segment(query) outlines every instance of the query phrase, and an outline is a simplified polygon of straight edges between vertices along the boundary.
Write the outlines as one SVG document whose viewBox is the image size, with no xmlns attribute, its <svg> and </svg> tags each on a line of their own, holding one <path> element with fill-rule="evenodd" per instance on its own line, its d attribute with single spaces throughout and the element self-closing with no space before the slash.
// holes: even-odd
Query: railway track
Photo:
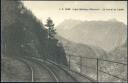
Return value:
<svg viewBox="0 0 128 83">
<path fill-rule="evenodd" d="M 19 61 L 23 62 L 28 68 L 30 70 L 31 73 L 31 75 L 30 75 L 30 82 L 33 82 L 33 68 L 23 59 L 22 58 L 16 57 L 15 58 L 17 58 Z M 14 56 L 13 56 L 14 57 Z"/>
<path fill-rule="evenodd" d="M 54 82 L 78 82 L 75 77 L 74 77 L 65 70 L 64 70 L 57 66 L 52 63 L 41 60 L 37 58 L 31 57 L 33 58 L 27 57 L 25 57 L 23 58 L 32 62 L 34 62 L 39 65 L 40 65 L 46 69 L 47 69 L 47 70 L 50 74 L 50 76 L 54 77 Z"/>
<path fill-rule="evenodd" d="M 50 60 L 47 60 L 49 63 L 51 63 L 57 66 L 57 67 L 59 67 L 60 69 L 64 70 L 66 73 L 69 74 L 70 76 L 72 76 L 72 78 L 75 78 L 75 79 L 77 82 L 89 82 L 92 83 L 92 82 L 96 82 L 97 81 L 87 76 L 72 70 L 69 71 L 69 69 L 66 68 L 65 66 L 63 66 L 62 67 L 61 66 Z M 70 71 L 72 71 L 71 73 Z M 77 78 L 75 78 L 76 76 Z M 73 77 L 73 76 L 75 76 Z"/>
<path fill-rule="evenodd" d="M 46 69 L 47 67 L 47 70 L 51 73 L 54 78 L 55 78 L 56 82 L 59 82 L 59 80 L 54 73 L 49 67 L 45 66 Z"/>
<path fill-rule="evenodd" d="M 26 59 L 26 58 L 22 58 L 21 60 L 26 64 L 27 64 L 28 67 L 28 66 L 31 72 L 31 82 L 59 82 L 59 80 L 54 73 L 50 68 L 44 65 L 39 63 L 39 62 L 36 61 L 33 61 L 34 60 L 28 59 L 28 58 Z M 38 76 L 39 73 L 42 71 L 44 71 L 45 72 L 45 74 L 42 74 L 42 75 Z M 46 77 L 47 76 L 47 79 L 46 78 L 43 79 L 43 78 L 42 79 L 38 79 L 45 76 Z M 39 65 L 35 67 L 33 65 Z M 39 68 L 38 70 L 36 68 Z M 46 72 L 47 72 L 47 75 L 46 75 Z M 40 70 L 40 72 L 39 71 Z M 45 70 L 45 71 L 44 70 Z M 48 76 L 47 75 L 48 75 Z"/>
<path fill-rule="evenodd" d="M 78 79 L 77 81 L 75 77 L 74 77 L 68 72 L 62 68 L 56 65 L 52 62 L 48 61 L 44 61 L 37 58 L 33 58 L 33 59 L 43 65 L 43 64 L 47 66 L 45 67 L 48 67 L 48 69 L 53 69 L 51 70 L 54 74 L 54 76 L 55 74 L 58 79 L 58 82 L 78 82 Z"/>
<path fill-rule="evenodd" d="M 43 60 L 39 58 L 31 57 L 24 57 L 26 56 L 22 57 L 14 56 L 16 58 L 20 61 L 24 63 L 27 67 L 26 68 L 28 67 L 29 72 L 30 71 L 28 75 L 29 76 L 25 78 L 29 81 L 27 82 L 82 82 L 80 79 L 79 75 L 72 74 L 72 73 L 68 71 L 65 67 L 62 67 L 54 62 L 50 60 Z M 84 82 L 88 80 L 87 79 L 83 81 Z M 90 82 L 90 78 L 89 81 L 87 82 Z M 30 77 L 29 75 L 30 73 Z M 85 78 L 87 78 L 86 76 Z M 82 79 L 84 79 L 83 77 Z M 79 77 L 79 80 L 78 78 Z"/>
<path fill-rule="evenodd" d="M 50 63 L 52 64 L 48 66 L 50 67 L 53 69 L 56 69 L 51 67 L 52 65 L 53 67 L 53 64 L 55 68 L 55 66 L 58 68 L 62 70 L 69 76 L 71 76 L 69 77 L 73 80 L 71 81 L 72 80 L 68 81 L 67 80 L 66 78 L 63 82 L 89 82 L 92 83 L 97 81 L 87 76 L 74 71 L 70 72 L 69 73 L 68 68 L 67 70 L 65 66 L 61 67 L 59 66 L 61 65 L 59 65 L 54 62 L 50 60 L 44 61 L 41 59 L 33 57 L 32 58 L 34 59 L 44 63 L 45 62 L 46 66 L 47 64 L 46 63 Z M 60 82 L 62 82 L 61 79 Z M 57 73 L 58 73 L 58 72 L 57 71 Z M 60 74 L 60 76 L 61 76 L 61 75 Z M 77 77 L 77 78 L 76 79 L 76 77 Z"/>
<path fill-rule="evenodd" d="M 47 63 L 50 68 L 54 69 L 54 71 L 53 69 L 54 73 L 60 73 L 61 72 L 61 74 L 59 74 L 58 78 L 59 77 L 60 78 L 60 82 L 78 82 L 75 77 L 74 77 L 65 70 L 60 67 L 56 65 L 53 65 L 53 63 Z M 60 76 L 63 75 L 65 76 Z M 59 70 L 60 72 L 58 72 Z M 56 72 L 56 70 L 57 70 L 57 71 Z"/>
</svg>

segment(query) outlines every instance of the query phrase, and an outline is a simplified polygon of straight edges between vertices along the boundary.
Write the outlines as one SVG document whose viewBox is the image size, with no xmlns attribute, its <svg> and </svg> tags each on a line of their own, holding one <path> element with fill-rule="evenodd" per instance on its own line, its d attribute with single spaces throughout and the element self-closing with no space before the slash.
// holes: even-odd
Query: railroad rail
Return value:
<svg viewBox="0 0 128 83">
<path fill-rule="evenodd" d="M 48 69 L 58 69 L 62 71 L 63 73 L 67 74 L 66 77 L 72 78 L 69 80 L 74 80 L 71 82 L 75 81 L 73 82 L 78 82 L 78 79 L 77 81 L 75 77 L 74 77 L 65 70 L 59 66 L 55 63 L 49 60 L 50 61 L 46 60 L 48 61 L 44 61 L 44 60 L 33 57 L 32 56 L 33 59 L 42 63 L 42 66 L 45 62 L 45 65 Z M 58 82 L 66 81 L 68 80 L 63 80 L 59 79 L 60 75 L 59 77 L 56 73 L 59 73 L 55 71 L 57 70 L 53 71 L 55 70 L 51 70 L 56 77 L 57 79 L 58 77 Z M 51 63 L 50 64 L 50 65 L 47 64 Z M 56 66 L 57 67 L 55 67 L 55 66 Z M 54 67 L 54 68 L 53 68 L 53 67 Z"/>
<path fill-rule="evenodd" d="M 58 64 L 52 61 L 47 59 L 47 60 L 40 59 L 40 58 L 33 57 L 29 58 L 31 57 L 25 57 L 29 59 L 34 59 L 34 61 L 38 61 L 42 63 L 44 63 L 42 65 L 45 63 L 43 62 L 48 63 L 52 63 L 55 67 L 55 65 L 60 69 L 62 70 L 68 75 L 76 82 L 79 82 L 76 78 L 69 73 L 68 67 L 67 67 L 63 65 Z M 96 82 L 96 80 L 91 78 L 88 76 L 78 72 L 71 70 L 70 71 L 75 73 L 83 77 L 84 78 L 88 79 L 90 82 Z M 49 68 L 49 67 L 46 63 L 45 65 L 47 65 L 46 68 L 50 69 L 50 72 L 51 71 L 53 72 L 54 76 L 55 76 L 57 77 L 54 77 L 58 79 L 58 83 L 59 81 L 59 80 L 57 76 L 55 74 L 53 71 L 53 69 L 52 71 L 51 68 Z"/>
<path fill-rule="evenodd" d="M 23 58 L 27 60 L 29 59 L 29 61 L 36 62 L 37 63 L 42 67 L 44 68 L 42 69 L 46 69 L 49 73 L 50 75 L 54 80 L 55 82 L 59 82 L 59 80 L 56 75 L 52 70 L 53 69 L 51 69 L 47 66 L 40 63 L 36 61 L 33 61 L 29 58 L 27 57 Z M 33 79 L 34 80 L 34 77 L 32 75 Z M 28 59 L 26 59 L 26 58 L 27 58 Z M 33 81 L 33 82 L 34 82 L 35 81 Z"/>
<path fill-rule="evenodd" d="M 60 82 L 60 80 L 56 73 L 55 72 L 54 68 L 51 68 L 51 66 L 56 66 L 57 68 L 58 69 L 59 69 L 67 74 L 67 76 L 71 76 L 69 77 L 76 82 L 78 82 L 78 80 L 68 72 L 71 71 L 81 75 L 82 76 L 86 78 L 92 82 L 97 82 L 95 81 L 100 82 L 99 77 L 99 72 L 101 72 L 105 74 L 109 75 L 115 78 L 117 78 L 121 80 L 126 81 L 126 79 L 122 78 L 107 72 L 100 69 L 100 66 L 99 61 L 103 61 L 107 62 L 114 63 L 126 66 L 127 64 L 126 63 L 122 63 L 114 61 L 101 59 L 97 58 L 90 58 L 86 57 L 74 56 L 69 55 L 68 60 L 68 64 L 69 62 L 68 66 L 69 67 L 67 67 L 63 65 L 58 64 L 48 59 L 46 60 L 41 59 L 37 57 L 23 57 L 31 60 L 34 59 L 32 60 L 38 63 L 43 66 L 51 73 L 52 77 L 55 77 L 53 78 L 57 81 L 55 82 Z M 71 57 L 78 57 L 79 59 L 79 63 L 76 64 L 79 65 L 80 65 L 80 72 L 78 72 L 74 70 L 72 70 L 70 66 L 71 66 Z M 86 67 L 92 69 L 96 71 L 96 79 L 89 77 L 89 76 L 82 73 L 82 67 Z M 82 60 L 85 58 L 91 60 L 89 59 L 97 61 L 95 63 L 96 68 L 89 66 L 85 63 L 86 64 L 82 64 Z M 47 65 L 50 64 L 52 65 Z"/>
<path fill-rule="evenodd" d="M 15 56 L 15 58 L 17 58 L 19 61 L 23 62 L 28 68 L 30 70 L 31 73 L 31 76 L 30 77 L 31 77 L 31 82 L 34 82 L 34 74 L 33 74 L 34 72 L 33 72 L 33 68 L 23 58 L 19 58 L 19 57 Z M 14 57 L 14 56 L 13 56 Z"/>
</svg>

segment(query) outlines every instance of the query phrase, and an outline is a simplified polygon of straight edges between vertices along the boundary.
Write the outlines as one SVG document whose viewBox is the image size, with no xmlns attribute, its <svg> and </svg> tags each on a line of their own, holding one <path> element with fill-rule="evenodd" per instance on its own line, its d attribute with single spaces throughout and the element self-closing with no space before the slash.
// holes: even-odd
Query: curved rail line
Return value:
<svg viewBox="0 0 128 83">
<path fill-rule="evenodd" d="M 58 81 L 59 83 L 59 80 L 52 70 L 48 67 L 42 64 L 44 66 L 46 67 L 44 68 L 48 68 L 47 69 L 53 76 L 57 83 Z"/>
<path fill-rule="evenodd" d="M 77 82 L 79 81 L 68 72 L 64 69 L 55 63 L 49 60 L 47 61 L 52 64 L 53 64 L 57 67 L 62 70 L 69 76 L 76 82 Z"/>
<path fill-rule="evenodd" d="M 45 61 L 53 64 L 60 68 L 62 69 L 60 70 L 66 71 L 64 72 L 71 76 L 75 81 L 76 79 L 76 82 L 80 82 L 78 80 L 69 73 L 65 66 L 62 66 L 62 67 L 58 64 L 50 60 Z M 72 70 L 71 71 L 77 74 L 82 76 L 82 77 L 87 79 L 91 81 L 89 82 L 95 82 L 97 81 L 87 76 L 82 74 Z M 31 57 L 35 59 L 43 62 L 43 60 L 38 58 L 33 57 Z"/>
<path fill-rule="evenodd" d="M 60 70 L 66 73 L 64 74 L 68 74 L 66 75 L 69 76 L 71 79 L 72 80 L 76 81 L 74 82 L 79 82 L 78 79 L 77 79 L 73 76 L 65 69 L 61 67 L 61 66 L 50 60 L 46 60 L 46 61 L 39 58 L 32 57 L 28 57 L 24 56 L 21 58 L 32 61 L 33 63 L 33 61 L 41 65 L 42 66 L 49 72 L 50 76 L 52 76 L 52 77 L 55 81 L 56 82 L 60 82 L 60 79 L 56 71 L 53 70 L 51 66 L 53 65 Z M 34 80 L 33 74 L 32 77 Z M 47 64 L 50 63 L 50 65 Z M 32 69 L 31 66 L 30 68 Z M 32 82 L 34 81 L 33 79 Z M 43 63 L 43 64 L 42 65 L 42 63 Z M 45 63 L 46 63 L 46 64 L 45 65 Z M 67 81 L 67 80 L 66 79 L 66 81 Z"/>
<path fill-rule="evenodd" d="M 48 67 L 36 61 L 33 61 L 39 64 L 46 69 L 55 81 L 55 82 L 59 82 L 59 80 L 53 71 Z M 30 58 L 26 57 L 27 59 L 32 60 Z"/>
<path fill-rule="evenodd" d="M 45 63 L 43 62 L 47 63 L 48 62 L 55 66 L 60 70 L 64 71 L 67 75 L 68 76 L 71 78 L 73 79 L 71 80 L 75 80 L 73 81 L 77 82 L 79 81 L 68 72 L 53 62 L 51 61 L 44 61 L 40 59 L 33 57 L 31 57 L 37 61 L 42 62 L 40 63 L 44 63 L 42 65 Z M 55 71 L 51 70 L 51 68 L 50 66 L 52 65 L 44 64 L 48 66 L 45 66 L 52 71 L 54 74 L 56 76 Z M 56 78 L 57 78 L 58 77 L 56 77 Z M 58 81 L 59 83 L 59 80 Z"/>
<path fill-rule="evenodd" d="M 91 81 L 91 82 L 95 82 L 97 81 L 93 79 L 85 75 L 84 75 L 81 73 L 75 72 L 77 71 L 69 70 L 71 71 L 82 76 L 83 77 Z M 69 73 L 64 65 L 62 68 L 59 64 L 58 64 L 50 60 L 47 61 L 51 63 L 52 63 L 60 68 L 65 71 L 69 74 Z M 74 78 L 71 74 L 70 75 Z"/>
<path fill-rule="evenodd" d="M 34 80 L 34 76 L 32 67 L 22 58 L 20 58 L 16 56 L 15 58 L 17 58 L 17 59 L 25 64 L 26 64 L 26 65 L 29 69 L 31 72 L 31 82 L 35 81 Z"/>
</svg>

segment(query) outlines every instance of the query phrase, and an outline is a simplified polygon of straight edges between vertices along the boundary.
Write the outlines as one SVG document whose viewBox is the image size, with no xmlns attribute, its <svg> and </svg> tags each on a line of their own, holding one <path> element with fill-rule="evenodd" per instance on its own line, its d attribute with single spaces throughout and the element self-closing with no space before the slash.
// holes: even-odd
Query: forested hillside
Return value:
<svg viewBox="0 0 128 83">
<path fill-rule="evenodd" d="M 61 46 L 59 45 L 58 47 L 58 40 L 54 38 L 54 39 L 49 40 L 48 37 L 48 31 L 38 19 L 33 15 L 31 11 L 25 8 L 23 4 L 19 1 L 11 0 L 2 0 L 2 49 L 3 55 L 8 56 L 24 56 L 37 57 L 41 57 L 42 59 L 46 59 L 46 58 L 54 61 L 61 64 L 67 64 L 65 53 L 62 44 Z"/>
</svg>

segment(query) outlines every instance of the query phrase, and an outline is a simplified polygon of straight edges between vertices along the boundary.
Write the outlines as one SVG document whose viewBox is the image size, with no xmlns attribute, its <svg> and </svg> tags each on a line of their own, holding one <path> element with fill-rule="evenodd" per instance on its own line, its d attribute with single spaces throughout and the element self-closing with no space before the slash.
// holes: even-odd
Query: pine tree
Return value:
<svg viewBox="0 0 128 83">
<path fill-rule="evenodd" d="M 50 39 L 54 39 L 56 32 L 55 31 L 53 22 L 51 18 L 49 17 L 47 20 L 47 24 L 44 26 L 48 27 L 48 38 Z"/>
</svg>

